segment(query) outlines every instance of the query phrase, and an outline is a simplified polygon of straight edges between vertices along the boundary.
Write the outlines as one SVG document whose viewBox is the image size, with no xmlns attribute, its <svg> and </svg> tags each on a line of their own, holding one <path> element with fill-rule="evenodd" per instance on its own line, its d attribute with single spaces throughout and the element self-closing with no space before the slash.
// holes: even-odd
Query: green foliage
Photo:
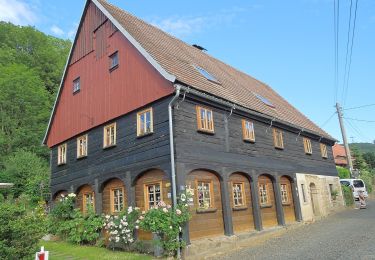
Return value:
<svg viewBox="0 0 375 260">
<path fill-rule="evenodd" d="M 31 152 L 27 151 L 19 150 L 7 158 L 4 163 L 4 170 L 0 172 L 0 181 L 14 183 L 14 187 L 1 191 L 6 195 L 12 194 L 13 197 L 19 197 L 22 193 L 29 197 L 32 203 L 35 203 L 43 198 L 43 195 L 47 193 L 49 188 L 49 168 L 47 162 Z"/>
<path fill-rule="evenodd" d="M 375 152 L 365 152 L 367 153 L 363 153 L 363 158 L 367 164 L 370 168 L 375 169 Z"/>
<path fill-rule="evenodd" d="M 331 195 L 332 199 L 335 200 L 336 200 L 336 199 L 338 195 L 339 194 L 337 190 L 332 190 Z"/>
<path fill-rule="evenodd" d="M 104 222 L 102 217 L 95 214 L 92 208 L 89 208 L 88 213 L 82 214 L 80 210 L 74 208 L 75 194 L 70 193 L 67 197 L 62 198 L 55 206 L 51 212 L 49 219 L 49 231 L 53 234 L 58 236 L 62 239 L 72 243 L 78 244 L 82 244 L 95 245 L 100 237 L 100 233 Z"/>
<path fill-rule="evenodd" d="M 7 65 L 11 63 L 19 63 L 24 65 L 29 68 L 33 68 L 36 74 L 44 83 L 43 85 L 39 85 L 39 87 L 43 87 L 52 94 L 56 92 L 61 78 L 62 72 L 71 44 L 70 40 L 62 40 L 45 34 L 37 30 L 33 27 L 27 26 L 16 26 L 10 23 L 0 22 L 0 59 L 0 65 Z"/>
<path fill-rule="evenodd" d="M 375 144 L 371 143 L 351 143 L 350 145 L 350 149 L 355 149 L 362 153 L 372 152 L 375 153 Z"/>
<path fill-rule="evenodd" d="M 23 205 L 15 201 L 8 201 L 10 200 L 0 203 L 0 259 L 31 259 L 32 255 L 37 251 L 37 246 L 38 242 L 45 233 L 45 217 L 43 209 L 39 208 L 36 209 L 32 212 L 28 212 Z"/>
<path fill-rule="evenodd" d="M 373 190 L 372 182 L 373 182 L 374 175 L 370 170 L 364 169 L 365 170 L 361 170 L 360 177 L 364 182 L 366 186 L 368 193 L 371 193 Z"/>
<path fill-rule="evenodd" d="M 160 242 L 167 255 L 173 255 L 178 248 L 185 246 L 185 242 L 177 238 L 182 231 L 182 227 L 188 222 L 191 217 L 189 210 L 188 205 L 186 204 L 191 194 L 185 194 L 185 193 L 180 196 L 179 202 L 175 210 L 170 205 L 166 205 L 164 202 L 160 202 L 158 206 L 151 209 L 146 212 L 140 217 L 141 221 L 140 226 L 142 230 L 148 231 L 158 235 L 161 241 Z"/>
<path fill-rule="evenodd" d="M 348 207 L 353 205 L 354 203 L 354 199 L 353 195 L 352 190 L 351 188 L 347 186 L 341 185 L 342 190 L 345 202 L 345 205 L 348 206 Z"/>
<path fill-rule="evenodd" d="M 346 179 L 350 178 L 350 171 L 346 168 L 338 166 L 336 166 L 337 172 L 338 170 L 338 175 L 340 179 Z"/>
</svg>

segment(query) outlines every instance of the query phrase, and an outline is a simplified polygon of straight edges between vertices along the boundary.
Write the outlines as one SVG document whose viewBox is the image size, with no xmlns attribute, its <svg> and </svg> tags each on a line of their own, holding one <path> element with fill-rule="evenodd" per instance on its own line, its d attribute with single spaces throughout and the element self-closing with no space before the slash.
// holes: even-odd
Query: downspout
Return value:
<svg viewBox="0 0 375 260">
<path fill-rule="evenodd" d="M 170 150 L 171 170 L 172 191 L 172 201 L 173 208 L 174 210 L 177 206 L 177 189 L 176 178 L 175 163 L 174 148 L 173 127 L 173 120 L 172 109 L 174 105 L 178 99 L 180 94 L 180 86 L 177 85 L 175 95 L 170 102 L 168 106 L 169 124 L 170 145 Z M 181 256 L 180 248 L 178 248 L 177 253 L 177 258 L 180 260 Z M 179 234 L 176 239 L 179 241 L 180 237 L 179 238 Z"/>
</svg>

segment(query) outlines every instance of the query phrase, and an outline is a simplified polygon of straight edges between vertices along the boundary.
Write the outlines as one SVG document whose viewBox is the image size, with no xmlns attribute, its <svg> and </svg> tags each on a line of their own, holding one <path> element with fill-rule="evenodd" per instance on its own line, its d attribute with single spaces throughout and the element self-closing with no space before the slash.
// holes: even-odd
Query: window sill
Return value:
<svg viewBox="0 0 375 260">
<path fill-rule="evenodd" d="M 246 210 L 249 208 L 246 206 L 240 206 L 236 207 L 233 207 L 232 210 L 235 211 L 241 211 Z"/>
<path fill-rule="evenodd" d="M 247 139 L 243 139 L 244 142 L 249 143 L 255 143 L 255 140 Z"/>
<path fill-rule="evenodd" d="M 260 208 L 272 208 L 272 204 L 263 204 L 265 205 L 260 205 Z"/>
<path fill-rule="evenodd" d="M 285 203 L 282 203 L 283 206 L 289 206 L 293 205 L 289 202 Z"/>
<path fill-rule="evenodd" d="M 275 146 L 275 149 L 280 150 L 284 150 L 284 147 L 279 147 Z"/>
<path fill-rule="evenodd" d="M 66 165 L 66 162 L 62 163 L 58 163 L 57 166 L 61 166 Z"/>
<path fill-rule="evenodd" d="M 152 135 L 154 132 L 153 131 L 146 133 L 137 135 L 137 138 L 141 138 Z"/>
<path fill-rule="evenodd" d="M 73 91 L 73 95 L 75 95 L 79 93 L 80 91 L 80 89 L 79 89 L 75 91 Z"/>
<path fill-rule="evenodd" d="M 83 156 L 79 156 L 75 159 L 80 160 L 88 157 L 86 156 L 88 155 L 81 155 Z"/>
<path fill-rule="evenodd" d="M 312 154 L 313 153 L 305 152 L 306 155 L 311 156 Z"/>
<path fill-rule="evenodd" d="M 200 214 L 203 213 L 213 213 L 217 211 L 217 208 L 207 208 L 209 209 L 198 208 L 197 210 L 196 208 L 196 213 Z"/>
<path fill-rule="evenodd" d="M 110 68 L 109 67 L 109 72 L 111 72 L 115 70 L 119 67 L 119 64 L 118 64 L 114 66 Z"/>
<path fill-rule="evenodd" d="M 214 135 L 215 133 L 215 132 L 211 130 L 201 129 L 196 130 L 200 133 L 211 135 Z"/>
<path fill-rule="evenodd" d="M 103 150 L 110 149 L 116 147 L 116 144 L 112 144 L 114 145 L 108 145 L 103 147 Z"/>
</svg>

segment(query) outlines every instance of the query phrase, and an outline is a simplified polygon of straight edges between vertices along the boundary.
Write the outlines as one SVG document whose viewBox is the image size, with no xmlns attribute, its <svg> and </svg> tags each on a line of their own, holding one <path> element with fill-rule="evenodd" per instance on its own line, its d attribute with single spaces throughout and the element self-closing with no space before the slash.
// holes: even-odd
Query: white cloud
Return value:
<svg viewBox="0 0 375 260">
<path fill-rule="evenodd" d="M 65 33 L 62 29 L 55 25 L 53 25 L 50 29 L 52 33 L 58 36 L 63 36 Z"/>
<path fill-rule="evenodd" d="M 150 23 L 164 31 L 173 35 L 177 37 L 181 37 L 189 35 L 196 33 L 202 32 L 207 29 L 220 26 L 232 24 L 234 20 L 235 20 L 239 13 L 246 11 L 246 9 L 234 7 L 234 8 L 222 10 L 218 12 L 214 13 L 206 14 L 198 16 L 174 16 L 162 19 L 158 18 L 155 19 L 151 19 Z"/>
<path fill-rule="evenodd" d="M 33 8 L 27 4 L 21 1 L 17 0 L 0 0 L 0 20 L 2 21 L 11 22 L 18 25 L 34 25 L 37 20 L 37 15 L 33 12 Z"/>
</svg>

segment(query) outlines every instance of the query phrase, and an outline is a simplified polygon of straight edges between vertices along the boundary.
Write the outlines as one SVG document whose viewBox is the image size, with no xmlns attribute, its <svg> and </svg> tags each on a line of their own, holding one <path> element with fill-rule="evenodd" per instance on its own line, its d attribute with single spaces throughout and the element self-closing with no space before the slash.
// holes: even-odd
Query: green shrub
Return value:
<svg viewBox="0 0 375 260">
<path fill-rule="evenodd" d="M 59 236 L 60 239 L 73 243 L 78 244 L 87 244 L 92 245 L 96 244 L 100 236 L 102 228 L 104 222 L 102 217 L 95 214 L 94 210 L 91 208 L 89 208 L 87 213 L 82 214 L 79 209 L 74 209 L 75 194 L 71 193 L 67 197 L 63 197 L 61 201 L 57 202 L 51 213 L 49 217 L 49 231 L 53 234 Z"/>
<path fill-rule="evenodd" d="M 160 241 L 155 241 L 161 243 L 162 246 L 166 255 L 174 255 L 177 249 L 186 246 L 185 242 L 177 238 L 182 231 L 182 228 L 185 224 L 191 217 L 191 216 L 187 202 L 192 194 L 185 194 L 181 194 L 177 207 L 174 210 L 170 205 L 166 205 L 162 200 L 156 207 L 152 208 L 140 216 L 141 223 L 140 224 L 140 229 L 151 232 L 157 235 L 160 239 Z"/>
<path fill-rule="evenodd" d="M 350 178 L 350 173 L 349 169 L 343 167 L 337 166 L 336 165 L 337 172 L 338 170 L 338 175 L 340 179 L 346 179 Z"/>
<path fill-rule="evenodd" d="M 350 187 L 342 185 L 341 188 L 342 186 L 343 197 L 344 195 L 345 205 L 348 206 L 352 206 L 354 203 L 354 199 L 353 195 L 352 190 Z"/>
<path fill-rule="evenodd" d="M 15 201 L 8 201 L 10 200 L 0 203 L 0 259 L 31 259 L 33 254 L 38 251 L 38 243 L 39 241 L 45 233 L 46 229 L 45 220 L 43 209 L 36 209 L 32 212 L 28 212 L 23 205 Z"/>
</svg>

